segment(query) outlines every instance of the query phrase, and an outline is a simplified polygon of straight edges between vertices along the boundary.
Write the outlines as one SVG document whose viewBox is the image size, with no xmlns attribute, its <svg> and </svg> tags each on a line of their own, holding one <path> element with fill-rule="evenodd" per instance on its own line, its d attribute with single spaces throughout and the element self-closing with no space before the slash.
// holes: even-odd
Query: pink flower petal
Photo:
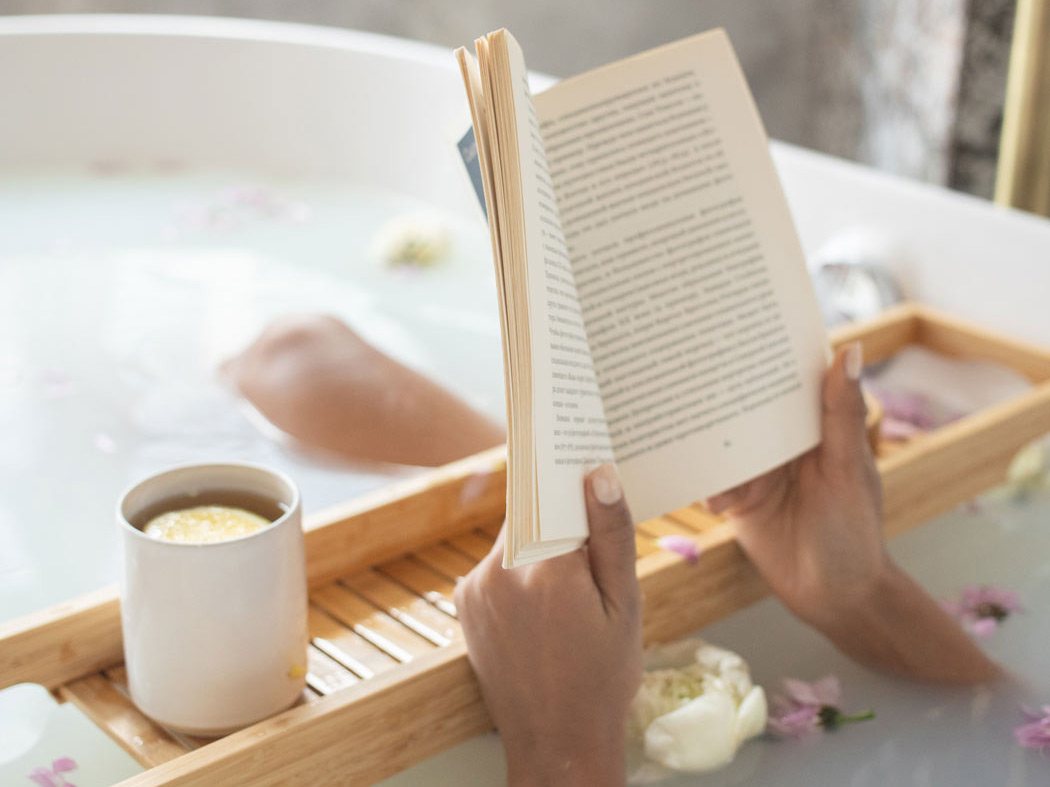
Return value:
<svg viewBox="0 0 1050 787">
<path fill-rule="evenodd" d="M 767 725 L 771 732 L 783 738 L 802 739 L 820 731 L 819 720 L 819 708 L 806 706 L 780 715 L 772 715 L 768 718 Z"/>
<path fill-rule="evenodd" d="M 60 782 L 56 781 L 53 773 L 49 768 L 38 767 L 28 774 L 28 778 L 41 787 L 60 787 Z"/>
<path fill-rule="evenodd" d="M 667 535 L 660 537 L 657 541 L 658 545 L 663 549 L 673 552 L 679 555 L 691 564 L 695 564 L 699 559 L 701 552 L 699 545 L 689 537 L 681 535 Z"/>
<path fill-rule="evenodd" d="M 1022 704 L 1021 708 L 1022 714 L 1030 721 L 1035 721 L 1040 719 L 1045 715 L 1050 715 L 1050 706 L 1045 706 L 1041 709 L 1036 710 Z"/>
<path fill-rule="evenodd" d="M 785 678 L 782 683 L 787 699 L 791 702 L 796 704 L 811 705 L 816 706 L 818 702 L 816 695 L 809 683 L 795 679 Z"/>
<path fill-rule="evenodd" d="M 785 693 L 790 700 L 798 705 L 811 706 L 818 708 L 823 704 L 814 685 L 796 679 L 786 678 L 782 682 Z"/>
<path fill-rule="evenodd" d="M 994 618 L 981 618 L 972 624 L 971 630 L 976 637 L 983 638 L 990 636 L 996 631 L 998 624 Z"/>
<path fill-rule="evenodd" d="M 979 637 L 986 637 L 995 632 L 1000 624 L 1011 615 L 1024 610 L 1019 595 L 1016 591 L 988 586 L 967 586 L 961 592 L 959 600 L 942 602 L 942 607 L 975 635 Z"/>
<path fill-rule="evenodd" d="M 884 439 L 901 441 L 909 439 L 922 432 L 922 430 L 913 424 L 890 416 L 885 416 L 881 422 L 880 431 L 881 435 Z"/>
<path fill-rule="evenodd" d="M 57 773 L 72 771 L 76 769 L 77 765 L 73 759 L 68 757 L 63 757 L 55 760 L 52 764 L 52 770 Z"/>
<path fill-rule="evenodd" d="M 1027 708 L 1022 707 L 1022 711 L 1029 721 L 1015 728 L 1014 736 L 1018 744 L 1025 748 L 1042 751 L 1050 750 L 1050 706 L 1043 706 L 1042 715 Z"/>
<path fill-rule="evenodd" d="M 821 705 L 834 706 L 838 706 L 841 701 L 841 689 L 839 681 L 837 677 L 833 675 L 827 675 L 813 684 L 813 688 L 819 700 Z"/>
</svg>

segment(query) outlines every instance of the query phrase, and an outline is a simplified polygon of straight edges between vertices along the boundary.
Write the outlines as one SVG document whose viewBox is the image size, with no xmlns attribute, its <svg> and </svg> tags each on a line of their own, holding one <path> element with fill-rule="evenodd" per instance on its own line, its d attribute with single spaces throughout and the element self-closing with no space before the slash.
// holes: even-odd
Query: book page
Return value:
<svg viewBox="0 0 1050 787">
<path fill-rule="evenodd" d="M 735 486 L 807 450 L 819 441 L 821 375 L 828 359 L 826 336 L 792 220 L 768 151 L 768 142 L 729 40 L 720 29 L 662 47 L 564 82 L 535 97 L 550 167 L 614 451 L 635 520 L 648 518 Z"/>
<path fill-rule="evenodd" d="M 506 33 L 510 78 L 513 85 L 527 261 L 529 326 L 531 339 L 533 428 L 535 444 L 536 487 L 540 540 L 585 539 L 588 533 L 583 491 L 583 476 L 588 467 L 613 459 L 613 455 L 571 265 L 569 260 L 538 121 L 528 85 L 524 58 L 514 38 Z"/>
</svg>

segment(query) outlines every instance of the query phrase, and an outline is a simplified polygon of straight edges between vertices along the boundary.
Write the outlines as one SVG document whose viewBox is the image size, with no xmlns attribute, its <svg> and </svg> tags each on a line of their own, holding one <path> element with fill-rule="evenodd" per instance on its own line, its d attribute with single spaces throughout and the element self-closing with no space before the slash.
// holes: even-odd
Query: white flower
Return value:
<svg viewBox="0 0 1050 787">
<path fill-rule="evenodd" d="M 1048 470 L 1048 453 L 1043 443 L 1035 442 L 1022 449 L 1013 459 L 1007 473 L 1007 485 L 1016 493 L 1032 492 L 1040 488 L 1046 481 Z"/>
<path fill-rule="evenodd" d="M 644 676 L 642 685 L 632 704 L 628 734 L 643 744 L 646 756 L 665 767 L 680 771 L 711 771 L 732 762 L 740 743 L 763 732 L 766 724 L 767 706 L 764 690 L 752 684 L 747 665 L 738 654 L 693 639 L 651 651 L 648 658 L 650 669 Z"/>
<path fill-rule="evenodd" d="M 437 216 L 426 214 L 398 216 L 389 221 L 378 231 L 373 240 L 372 249 L 373 254 L 390 265 L 404 265 L 424 267 L 436 263 L 448 252 L 451 242 L 449 231 L 446 225 Z"/>
</svg>

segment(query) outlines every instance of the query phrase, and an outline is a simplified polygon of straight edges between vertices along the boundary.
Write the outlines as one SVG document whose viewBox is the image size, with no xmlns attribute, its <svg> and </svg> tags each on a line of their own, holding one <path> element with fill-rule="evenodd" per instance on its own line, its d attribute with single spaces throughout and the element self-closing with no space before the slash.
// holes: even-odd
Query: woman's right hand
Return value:
<svg viewBox="0 0 1050 787">
<path fill-rule="evenodd" d="M 866 410 L 860 385 L 862 350 L 858 343 L 841 350 L 825 375 L 823 391 L 822 442 L 808 453 L 740 487 L 710 499 L 709 506 L 735 523 L 738 542 L 781 601 L 796 615 L 825 634 L 841 651 L 867 665 L 916 678 L 946 682 L 976 682 L 995 676 L 997 668 L 944 610 L 892 561 L 884 546 L 880 479 L 866 435 Z"/>
<path fill-rule="evenodd" d="M 858 343 L 839 352 L 824 378 L 821 444 L 792 461 L 740 487 L 712 498 L 707 504 L 716 513 L 726 513 L 736 525 L 737 540 L 779 598 L 801 619 L 819 628 L 864 603 L 884 577 L 890 564 L 883 540 L 881 482 L 866 436 L 866 408 L 859 382 L 862 363 L 861 347 Z"/>
</svg>

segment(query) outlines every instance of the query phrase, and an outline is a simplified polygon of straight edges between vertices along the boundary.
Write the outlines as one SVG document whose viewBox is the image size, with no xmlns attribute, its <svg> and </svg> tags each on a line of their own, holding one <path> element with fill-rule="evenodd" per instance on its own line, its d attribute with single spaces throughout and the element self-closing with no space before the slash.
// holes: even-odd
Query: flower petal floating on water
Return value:
<svg viewBox="0 0 1050 787">
<path fill-rule="evenodd" d="M 77 765 L 73 759 L 68 757 L 62 757 L 53 761 L 51 768 L 43 767 L 34 768 L 27 776 L 32 781 L 41 787 L 76 787 L 69 782 L 60 774 L 77 769 Z"/>
<path fill-rule="evenodd" d="M 1050 706 L 1044 706 L 1040 711 L 1022 710 L 1028 721 L 1014 729 L 1014 735 L 1017 742 L 1022 747 L 1043 752 L 1050 751 Z"/>
<path fill-rule="evenodd" d="M 812 705 L 818 707 L 826 705 L 837 706 L 841 701 L 841 688 L 837 677 L 833 675 L 828 675 L 813 683 L 807 683 L 800 680 L 788 678 L 784 679 L 782 683 L 787 699 L 798 705 Z"/>
<path fill-rule="evenodd" d="M 77 765 L 73 759 L 68 757 L 63 757 L 55 760 L 52 764 L 52 770 L 56 773 L 66 772 L 77 769 Z"/>
<path fill-rule="evenodd" d="M 841 702 L 841 688 L 837 677 L 829 675 L 813 683 L 788 678 L 783 681 L 783 693 L 774 698 L 768 725 L 772 733 L 783 738 L 802 739 L 821 732 L 836 729 L 843 724 L 874 719 L 874 712 L 870 710 L 857 715 L 844 715 L 838 706 Z"/>
<path fill-rule="evenodd" d="M 958 412 L 920 393 L 893 389 L 875 384 L 869 387 L 883 407 L 885 417 L 911 425 L 919 430 L 926 431 L 938 428 L 961 418 L 965 413 Z"/>
<path fill-rule="evenodd" d="M 775 703 L 768 723 L 769 729 L 779 737 L 786 738 L 802 739 L 820 731 L 819 706 L 785 707 Z"/>
<path fill-rule="evenodd" d="M 991 635 L 1007 618 L 1023 609 L 1017 592 L 990 586 L 972 586 L 963 589 L 959 601 L 942 601 L 942 607 L 977 637 L 986 637 Z"/>
</svg>

